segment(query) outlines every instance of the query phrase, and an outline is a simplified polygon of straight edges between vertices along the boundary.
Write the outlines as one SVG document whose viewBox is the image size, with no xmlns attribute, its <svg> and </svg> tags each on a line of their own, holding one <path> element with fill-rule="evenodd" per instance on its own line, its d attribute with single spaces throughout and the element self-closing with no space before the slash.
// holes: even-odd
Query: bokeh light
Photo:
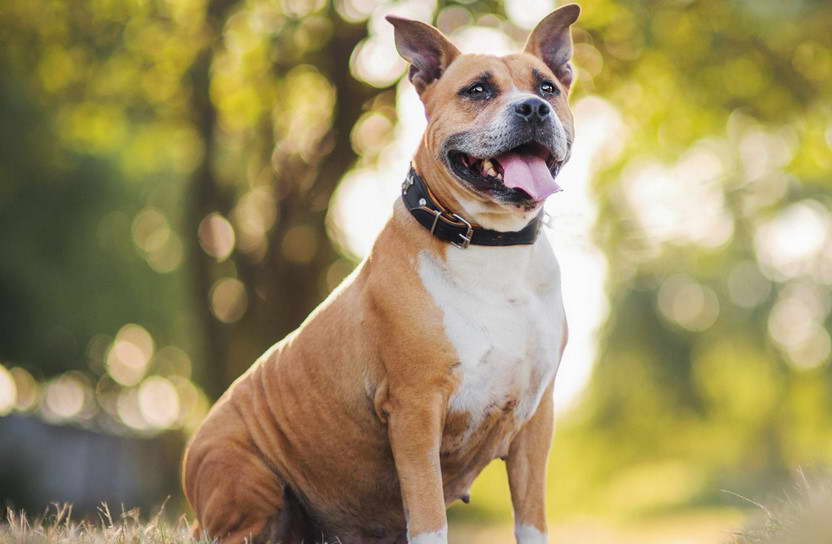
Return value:
<svg viewBox="0 0 832 544">
<path fill-rule="evenodd" d="M 369 17 L 373 10 L 378 4 L 378 0 L 335 0 L 335 7 L 339 15 L 345 20 L 352 23 L 357 23 L 362 21 Z"/>
<path fill-rule="evenodd" d="M 144 380 L 138 390 L 137 396 L 138 404 L 142 417 L 151 427 L 162 428 L 169 428 L 180 418 L 180 407 L 178 393 L 173 384 L 165 378 L 160 376 L 151 376 Z"/>
<path fill-rule="evenodd" d="M 222 278 L 215 283 L 211 290 L 210 296 L 211 304 L 211 309 L 215 317 L 220 321 L 224 323 L 232 323 L 237 321 L 245 314 L 248 303 L 248 299 L 244 284 L 240 281 L 234 278 Z"/>
<path fill-rule="evenodd" d="M 667 278 L 662 282 L 658 295 L 658 305 L 662 315 L 670 321 L 690 331 L 701 332 L 712 326 L 718 317 L 720 309 L 719 300 L 715 292 L 709 287 L 702 285 L 686 275 L 678 275 Z"/>
<path fill-rule="evenodd" d="M 28 371 L 20 367 L 13 367 L 10 372 L 15 382 L 16 390 L 16 404 L 15 408 L 19 411 L 24 412 L 32 410 L 37 407 L 40 397 L 40 385 Z"/>
<path fill-rule="evenodd" d="M 181 265 L 183 258 L 183 249 L 181 240 L 171 229 L 166 217 L 157 208 L 149 207 L 140 211 L 134 218 L 131 228 L 134 244 L 141 250 L 149 266 L 155 271 L 161 273 L 168 273 L 174 271 Z"/>
<path fill-rule="evenodd" d="M 164 246 L 170 237 L 171 231 L 166 218 L 160 211 L 154 208 L 145 208 L 137 214 L 132 223 L 132 232 L 134 243 L 138 247 L 146 252 L 151 253 L 160 249 Z"/>
<path fill-rule="evenodd" d="M 149 426 L 148 422 L 144 419 L 139 403 L 138 388 L 129 388 L 123 390 L 117 394 L 116 401 L 116 408 L 117 414 L 121 422 L 133 430 L 138 431 L 143 431 L 147 430 Z"/>
<path fill-rule="evenodd" d="M 769 315 L 768 330 L 771 337 L 785 352 L 789 361 L 800 368 L 813 368 L 829 361 L 831 347 L 829 334 L 824 325 L 824 321 L 832 309 L 832 300 L 825 288 L 808 283 L 794 282 L 783 288 Z"/>
<path fill-rule="evenodd" d="M 276 221 L 277 207 L 272 191 L 267 187 L 256 187 L 249 191 L 240 198 L 232 213 L 232 217 L 238 234 L 238 244 L 241 250 L 255 256 L 258 260 L 264 256 L 267 248 L 267 234 Z"/>
<path fill-rule="evenodd" d="M 708 247 L 717 247 L 728 242 L 733 233 L 733 218 L 727 209 L 720 181 L 724 171 L 723 163 L 716 149 L 719 144 L 703 142 L 686 153 L 676 164 L 669 167 L 656 162 L 631 164 L 623 174 L 626 201 L 632 215 L 636 217 L 644 234 L 644 243 L 655 246 L 670 241 L 676 243 L 693 243 Z"/>
<path fill-rule="evenodd" d="M 760 223 L 755 232 L 754 242 L 756 253 L 765 273 L 773 280 L 781 280 L 807 274 L 817 273 L 818 258 L 823 250 L 832 242 L 832 216 L 826 206 L 813 199 L 807 199 L 789 205 L 772 218 Z"/>
<path fill-rule="evenodd" d="M 387 41 L 377 37 L 371 37 L 363 41 L 356 49 L 351 60 L 351 69 L 354 76 L 358 79 L 376 87 L 385 87 L 394 83 L 404 69 L 405 63 L 395 50 L 391 50 Z"/>
<path fill-rule="evenodd" d="M 735 265 L 731 270 L 727 278 L 727 284 L 729 296 L 734 304 L 746 308 L 752 308 L 760 304 L 766 300 L 772 291 L 772 284 L 760 271 L 755 262 L 749 261 L 744 261 Z"/>
<path fill-rule="evenodd" d="M 187 379 L 191 377 L 192 369 L 192 363 L 190 358 L 185 351 L 175 346 L 165 346 L 156 353 L 153 360 L 155 367 L 155 371 L 162 376 L 180 376 Z"/>
<path fill-rule="evenodd" d="M 523 29 L 530 30 L 544 17 L 550 13 L 556 6 L 554 0 L 536 0 L 532 1 L 526 0 L 506 0 L 505 5 L 505 10 L 507 15 L 512 22 Z"/>
<path fill-rule="evenodd" d="M 42 408 L 44 417 L 48 420 L 58 421 L 69 420 L 81 417 L 85 408 L 90 406 L 91 394 L 89 385 L 85 377 L 79 373 L 67 373 L 48 383 L 45 388 Z"/>
<path fill-rule="evenodd" d="M 15 406 L 17 402 L 17 388 L 15 380 L 12 374 L 0 363 L 0 416 L 8 414 Z"/>
<path fill-rule="evenodd" d="M 139 325 L 133 324 L 127 324 L 119 330 L 106 356 L 106 363 L 107 371 L 114 380 L 123 385 L 130 386 L 137 384 L 144 377 L 154 350 L 154 341 L 148 331 Z"/>
<path fill-rule="evenodd" d="M 210 403 L 204 392 L 199 389 L 194 383 L 179 376 L 172 376 L 169 381 L 175 386 L 179 404 L 179 419 L 176 423 L 177 426 L 181 426 L 187 433 L 191 433 L 195 431 L 198 426 L 203 420 L 210 407 Z"/>
<path fill-rule="evenodd" d="M 232 225 L 226 218 L 217 212 L 213 212 L 205 217 L 199 224 L 198 233 L 199 241 L 201 246 L 206 253 L 221 262 L 227 259 L 233 250 L 235 245 L 235 233 Z"/>
</svg>

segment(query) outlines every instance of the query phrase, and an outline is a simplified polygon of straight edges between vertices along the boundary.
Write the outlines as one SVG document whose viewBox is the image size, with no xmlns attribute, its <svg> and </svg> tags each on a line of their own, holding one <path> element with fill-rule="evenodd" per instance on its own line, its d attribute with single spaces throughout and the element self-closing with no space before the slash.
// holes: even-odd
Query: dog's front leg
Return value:
<svg viewBox="0 0 832 544">
<path fill-rule="evenodd" d="M 445 409 L 447 401 L 441 393 L 432 392 L 424 395 L 412 393 L 392 398 L 385 409 L 389 412 L 388 423 L 389 437 L 399 481 L 407 525 L 409 544 L 447 544 L 447 523 L 440 460 L 440 448 Z"/>
<path fill-rule="evenodd" d="M 512 442 L 507 461 L 508 476 L 515 518 L 515 535 L 518 544 L 548 544 L 545 507 L 546 479 L 546 466 L 553 433 L 553 388 L 551 384 L 546 390 L 537 411 Z"/>
</svg>

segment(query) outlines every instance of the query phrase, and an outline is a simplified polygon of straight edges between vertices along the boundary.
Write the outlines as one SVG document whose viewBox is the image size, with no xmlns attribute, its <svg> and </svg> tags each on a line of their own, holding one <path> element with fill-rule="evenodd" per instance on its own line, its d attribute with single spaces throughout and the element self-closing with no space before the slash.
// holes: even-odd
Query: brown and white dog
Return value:
<svg viewBox="0 0 832 544">
<path fill-rule="evenodd" d="M 249 539 L 289 544 L 307 542 L 446 544 L 447 540 L 446 506 L 457 499 L 468 500 L 469 486 L 484 467 L 498 456 L 506 461 L 518 543 L 547 543 L 545 511 L 546 463 L 553 430 L 553 382 L 567 338 L 558 263 L 545 236 L 536 236 L 544 199 L 558 190 L 554 177 L 569 155 L 573 139 L 573 120 L 566 98 L 572 81 L 570 28 L 581 10 L 569 4 L 548 15 L 533 31 L 522 53 L 500 57 L 460 53 L 438 30 L 426 24 L 391 16 L 398 51 L 410 64 L 410 78 L 423 102 L 429 122 L 401 198 L 368 257 L 297 330 L 268 350 L 220 399 L 190 443 L 184 460 L 183 486 L 199 520 L 198 531 L 229 544 Z"/>
</svg>

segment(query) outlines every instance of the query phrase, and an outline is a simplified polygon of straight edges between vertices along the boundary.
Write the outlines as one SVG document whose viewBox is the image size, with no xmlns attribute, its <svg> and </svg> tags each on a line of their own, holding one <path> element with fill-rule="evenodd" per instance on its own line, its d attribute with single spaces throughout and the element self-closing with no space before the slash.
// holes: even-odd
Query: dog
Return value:
<svg viewBox="0 0 832 544">
<path fill-rule="evenodd" d="M 545 198 L 560 190 L 555 178 L 570 154 L 575 131 L 567 97 L 573 80 L 571 27 L 581 11 L 574 3 L 553 11 L 532 31 L 523 52 L 502 57 L 461 53 L 436 27 L 390 15 L 398 52 L 409 64 L 409 77 L 424 105 L 428 125 L 389 219 L 367 258 L 297 329 L 264 353 L 221 397 L 191 440 L 183 462 L 183 487 L 198 520 L 197 533 L 230 544 L 244 542 L 306 543 L 445 544 L 447 540 L 446 506 L 456 500 L 468 501 L 471 483 L 488 463 L 499 457 L 506 462 L 518 544 L 548 543 L 545 510 L 546 464 L 553 432 L 553 382 L 568 337 L 558 262 L 545 236 L 539 236 Z"/>
</svg>

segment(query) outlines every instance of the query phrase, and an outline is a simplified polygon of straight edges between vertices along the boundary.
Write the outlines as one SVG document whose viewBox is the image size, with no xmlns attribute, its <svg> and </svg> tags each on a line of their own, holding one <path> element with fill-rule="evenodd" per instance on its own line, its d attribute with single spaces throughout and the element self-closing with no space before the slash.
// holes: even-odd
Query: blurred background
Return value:
<svg viewBox="0 0 832 544">
<path fill-rule="evenodd" d="M 388 215 L 425 123 L 383 15 L 393 13 L 434 23 L 464 50 L 503 54 L 520 48 L 533 25 L 556 5 L 552 0 L 5 0 L 0 7 L 0 433 L 0 502 L 40 513 L 49 502 L 72 501 L 83 514 L 102 501 L 153 510 L 165 500 L 172 516 L 187 511 L 177 482 L 183 444 L 221 392 L 265 349 L 293 329 L 362 258 Z M 578 79 L 572 98 L 577 130 L 576 148 L 559 180 L 566 190 L 547 203 L 554 227 L 547 231 L 561 262 L 571 337 L 557 382 L 558 429 L 551 458 L 549 507 L 558 533 L 582 542 L 721 542 L 752 505 L 737 495 L 758 499 L 783 488 L 793 469 L 832 464 L 832 342 L 832 3 L 822 0 L 587 0 L 574 33 Z M 503 466 L 495 462 L 476 483 L 471 504 L 451 508 L 452 523 L 467 542 L 504 542 L 512 520 Z"/>
</svg>

